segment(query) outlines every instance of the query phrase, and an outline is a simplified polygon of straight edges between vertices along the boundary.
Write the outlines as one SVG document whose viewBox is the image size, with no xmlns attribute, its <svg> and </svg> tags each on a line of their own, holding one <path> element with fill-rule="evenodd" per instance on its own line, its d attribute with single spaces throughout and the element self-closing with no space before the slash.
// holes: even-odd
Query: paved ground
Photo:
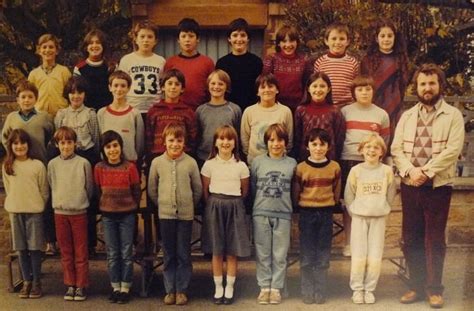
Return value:
<svg viewBox="0 0 474 311">
<path fill-rule="evenodd" d="M 84 302 L 65 302 L 62 298 L 64 290 L 59 259 L 48 259 L 43 266 L 44 276 L 43 280 L 45 296 L 39 300 L 19 299 L 15 293 L 9 293 L 6 289 L 6 269 L 5 265 L 0 265 L 0 280 L 5 284 L 0 290 L 0 310 L 45 310 L 49 311 L 60 310 L 138 310 L 142 311 L 151 310 L 173 310 L 177 308 L 191 310 L 289 310 L 293 311 L 304 310 L 353 310 L 357 308 L 364 310 L 431 310 L 426 302 L 419 302 L 412 305 L 401 305 L 398 301 L 398 297 L 404 292 L 406 288 L 403 282 L 397 275 L 397 268 L 386 260 L 383 264 L 383 270 L 376 293 L 377 302 L 373 305 L 356 306 L 350 301 L 351 293 L 348 285 L 350 265 L 348 260 L 332 260 L 329 275 L 330 280 L 328 301 L 323 305 L 304 305 L 299 298 L 299 271 L 297 263 L 290 267 L 288 275 L 289 298 L 285 299 L 281 305 L 273 306 L 259 306 L 255 300 L 258 293 L 255 277 L 255 265 L 253 261 L 241 262 L 236 288 L 236 302 L 231 306 L 214 306 L 210 299 L 213 293 L 213 287 L 210 269 L 210 263 L 201 261 L 194 264 L 194 273 L 189 294 L 190 302 L 187 307 L 164 306 L 162 302 L 163 290 L 161 274 L 159 271 L 153 281 L 150 297 L 142 298 L 138 296 L 138 287 L 140 276 L 138 266 L 135 270 L 135 290 L 133 300 L 127 305 L 110 304 L 106 299 L 109 292 L 105 261 L 91 261 L 91 284 L 88 300 Z M 474 249 L 449 249 L 446 262 L 444 282 L 446 287 L 445 294 L 445 310 L 474 310 Z"/>
</svg>

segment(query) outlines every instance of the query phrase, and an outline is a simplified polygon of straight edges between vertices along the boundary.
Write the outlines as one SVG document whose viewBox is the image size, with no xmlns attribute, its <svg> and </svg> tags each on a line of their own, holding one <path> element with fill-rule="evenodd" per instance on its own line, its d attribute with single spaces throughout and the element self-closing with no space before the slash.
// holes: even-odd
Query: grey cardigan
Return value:
<svg viewBox="0 0 474 311">
<path fill-rule="evenodd" d="M 200 200 L 202 192 L 202 185 L 199 170 L 196 161 L 184 152 L 181 156 L 174 160 L 165 153 L 157 157 L 152 161 L 148 181 L 148 194 L 154 203 L 158 205 L 159 217 L 161 219 L 192 220 L 194 216 L 194 208 Z"/>
</svg>

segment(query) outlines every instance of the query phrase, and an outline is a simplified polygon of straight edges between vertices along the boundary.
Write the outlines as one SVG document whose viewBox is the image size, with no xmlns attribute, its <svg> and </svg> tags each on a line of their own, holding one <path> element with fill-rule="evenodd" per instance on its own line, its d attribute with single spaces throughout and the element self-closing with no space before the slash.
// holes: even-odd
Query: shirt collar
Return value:
<svg viewBox="0 0 474 311">
<path fill-rule="evenodd" d="M 85 109 L 85 105 L 83 104 L 82 103 L 81 107 L 77 108 L 79 109 L 74 109 L 70 106 L 68 107 L 69 111 L 78 113 L 83 111 Z"/>
<path fill-rule="evenodd" d="M 25 114 L 26 113 L 24 113 L 20 110 L 18 111 L 21 118 L 26 121 L 30 119 L 33 116 L 37 114 L 37 112 L 35 108 L 32 109 L 32 110 Z"/>
<path fill-rule="evenodd" d="M 216 158 L 216 161 L 223 163 L 235 162 L 235 158 L 233 154 L 229 160 L 225 160 L 220 157 L 219 157 L 218 153 L 215 158 Z"/>
<path fill-rule="evenodd" d="M 435 112 L 439 110 L 442 103 L 441 97 L 433 106 L 434 109 L 431 111 L 427 111 L 424 104 L 420 103 L 420 105 L 419 110 L 425 113 Z"/>
</svg>

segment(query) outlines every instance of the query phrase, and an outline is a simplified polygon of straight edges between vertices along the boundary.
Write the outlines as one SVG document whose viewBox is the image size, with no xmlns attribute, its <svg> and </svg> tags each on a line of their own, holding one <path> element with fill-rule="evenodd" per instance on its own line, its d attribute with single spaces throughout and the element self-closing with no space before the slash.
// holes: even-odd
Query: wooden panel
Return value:
<svg viewBox="0 0 474 311">
<path fill-rule="evenodd" d="M 172 0 L 170 1 L 156 1 L 152 4 L 148 5 L 148 18 L 161 27 L 175 27 L 180 20 L 185 17 L 193 17 L 204 28 L 222 28 L 227 26 L 229 22 L 237 18 L 241 17 L 245 18 L 252 27 L 264 28 L 268 20 L 268 6 L 267 1 L 178 1 Z"/>
<path fill-rule="evenodd" d="M 198 50 L 200 53 L 208 56 L 215 62 L 221 57 L 229 53 L 230 51 L 230 47 L 228 43 L 225 30 L 202 30 Z M 158 44 L 155 50 L 156 53 L 166 58 L 179 53 L 180 52 L 179 45 L 177 42 L 177 37 L 176 30 L 166 29 L 160 31 Z M 251 30 L 250 35 L 251 39 L 249 45 L 249 50 L 253 53 L 261 57 L 263 52 L 263 30 Z"/>
</svg>

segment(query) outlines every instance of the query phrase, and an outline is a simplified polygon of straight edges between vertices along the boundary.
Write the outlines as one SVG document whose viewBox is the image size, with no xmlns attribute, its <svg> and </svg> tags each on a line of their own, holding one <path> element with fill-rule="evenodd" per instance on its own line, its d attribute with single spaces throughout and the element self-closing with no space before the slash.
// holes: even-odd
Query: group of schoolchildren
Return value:
<svg viewBox="0 0 474 311">
<path fill-rule="evenodd" d="M 215 289 L 214 304 L 233 304 L 238 258 L 251 255 L 251 243 L 246 221 L 246 205 L 252 204 L 253 234 L 260 291 L 257 300 L 259 304 L 280 304 L 285 283 L 292 213 L 299 210 L 301 289 L 304 304 L 324 303 L 327 295 L 327 275 L 331 251 L 333 211 L 343 209 L 347 233 L 344 254 L 352 254 L 350 283 L 353 303 L 375 303 L 374 291 L 380 274 L 386 219 L 395 192 L 392 168 L 382 163 L 390 140 L 390 129 L 397 120 L 406 82 L 406 56 L 401 39 L 391 21 L 384 21 L 376 27 L 377 36 L 362 63 L 363 76 L 359 76 L 359 62 L 345 52 L 350 41 L 348 28 L 341 24 L 329 25 L 324 40 L 330 51 L 311 64 L 308 57 L 298 52 L 298 35 L 294 28 L 284 25 L 276 35 L 276 53 L 263 60 L 248 51 L 249 34 L 247 21 L 240 18 L 230 23 L 228 33 L 231 52 L 217 61 L 215 68 L 212 59 L 197 52 L 200 33 L 196 20 L 185 18 L 178 24 L 181 53 L 166 60 L 153 52 L 158 40 L 156 28 L 147 23 L 138 23 L 133 30 L 134 51 L 122 58 L 116 71 L 108 60 L 105 34 L 95 29 L 85 36 L 83 49 L 88 58 L 76 65 L 73 78 L 67 68 L 56 63 L 55 59 L 60 49 L 58 40 L 50 34 L 39 37 L 37 50 L 42 62 L 16 90 L 20 110 L 6 117 L 1 139 L 8 152 L 2 169 L 6 193 L 5 208 L 10 214 L 14 250 L 18 251 L 24 284 L 18 296 L 25 298 L 41 298 L 41 255 L 45 242 L 44 229 L 52 222 L 42 215 L 48 205 L 54 210 L 55 231 L 60 251 L 66 289 L 64 300 L 84 301 L 89 283 L 88 259 L 96 215 L 87 211 L 95 204 L 101 212 L 112 293 L 108 299 L 116 304 L 129 302 L 133 275 L 133 256 L 136 212 L 141 196 L 141 167 L 145 168 L 148 199 L 158 207 L 161 246 L 164 254 L 163 275 L 165 291 L 164 303 L 182 305 L 188 302 L 187 292 L 192 273 L 191 238 L 195 207 L 203 201 L 202 251 L 212 255 L 212 270 Z M 341 209 L 341 191 L 344 198 Z"/>
</svg>

